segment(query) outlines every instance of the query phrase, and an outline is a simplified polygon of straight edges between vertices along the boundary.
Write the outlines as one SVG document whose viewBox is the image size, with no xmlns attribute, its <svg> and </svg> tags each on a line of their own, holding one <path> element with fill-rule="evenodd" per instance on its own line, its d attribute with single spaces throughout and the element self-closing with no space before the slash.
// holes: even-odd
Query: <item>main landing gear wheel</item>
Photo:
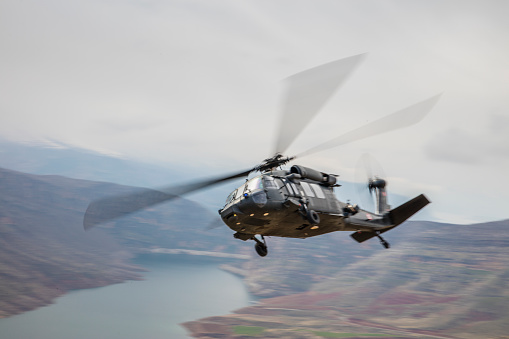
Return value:
<svg viewBox="0 0 509 339">
<path fill-rule="evenodd" d="M 318 225 L 320 222 L 320 218 L 317 212 L 313 210 L 308 210 L 306 217 L 306 218 L 311 224 L 312 225 Z"/>
<path fill-rule="evenodd" d="M 260 243 L 256 243 L 255 245 L 255 249 L 258 255 L 262 257 L 265 257 L 268 253 L 268 249 L 266 245 Z"/>
<path fill-rule="evenodd" d="M 255 237 L 252 238 L 256 241 L 255 245 L 255 249 L 258 255 L 262 257 L 265 257 L 268 253 L 268 249 L 263 236 L 262 237 L 263 242 L 262 242 Z"/>
<path fill-rule="evenodd" d="M 320 218 L 318 214 L 315 210 L 309 209 L 308 210 L 307 201 L 304 199 L 300 199 L 300 206 L 299 210 L 304 219 L 312 225 L 318 225 L 320 222 Z"/>
</svg>

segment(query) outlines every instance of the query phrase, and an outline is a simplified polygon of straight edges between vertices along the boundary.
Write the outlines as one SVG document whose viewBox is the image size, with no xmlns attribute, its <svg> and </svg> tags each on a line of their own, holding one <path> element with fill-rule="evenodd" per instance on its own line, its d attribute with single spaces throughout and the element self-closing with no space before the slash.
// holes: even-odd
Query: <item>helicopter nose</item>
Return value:
<svg viewBox="0 0 509 339">
<path fill-rule="evenodd" d="M 259 207 L 262 207 L 266 205 L 267 201 L 267 197 L 265 192 L 263 191 L 257 191 L 253 193 L 250 196 L 255 204 Z"/>
</svg>

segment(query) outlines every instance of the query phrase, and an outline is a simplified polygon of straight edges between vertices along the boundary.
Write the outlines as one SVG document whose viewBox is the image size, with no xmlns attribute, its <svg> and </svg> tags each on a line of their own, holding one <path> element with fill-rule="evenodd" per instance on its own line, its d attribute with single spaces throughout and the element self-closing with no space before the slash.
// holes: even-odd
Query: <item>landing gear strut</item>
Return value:
<svg viewBox="0 0 509 339">
<path fill-rule="evenodd" d="M 258 239 L 254 236 L 252 239 L 256 242 L 255 245 L 255 249 L 258 255 L 262 257 L 265 257 L 268 253 L 268 249 L 263 234 L 261 237 L 263 241 L 263 242 Z"/>
<path fill-rule="evenodd" d="M 390 244 L 384 239 L 379 235 L 381 234 L 377 234 L 377 236 L 379 239 L 381 244 L 387 249 L 391 248 L 390 247 Z"/>
</svg>

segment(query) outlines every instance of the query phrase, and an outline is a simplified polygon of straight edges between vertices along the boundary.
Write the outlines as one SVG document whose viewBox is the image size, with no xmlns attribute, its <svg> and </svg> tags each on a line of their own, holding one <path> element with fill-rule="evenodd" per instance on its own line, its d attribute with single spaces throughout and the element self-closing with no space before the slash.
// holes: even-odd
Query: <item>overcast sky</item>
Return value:
<svg viewBox="0 0 509 339">
<path fill-rule="evenodd" d="M 0 137 L 27 142 L 46 140 L 169 166 L 201 167 L 211 173 L 226 173 L 250 167 L 271 154 L 274 149 L 282 90 L 282 80 L 298 72 L 334 60 L 367 52 L 361 65 L 288 150 L 290 156 L 378 118 L 440 93 L 442 97 L 430 114 L 418 125 L 301 158 L 297 163 L 340 175 L 344 181 L 355 180 L 355 168 L 361 153 L 368 152 L 383 165 L 391 190 L 409 196 L 425 193 L 433 202 L 429 209 L 437 220 L 462 223 L 508 218 L 509 156 L 509 1 L 361 1 L 297 1 L 259 1 L 65 0 L 2 0 L 0 4 Z"/>
</svg>

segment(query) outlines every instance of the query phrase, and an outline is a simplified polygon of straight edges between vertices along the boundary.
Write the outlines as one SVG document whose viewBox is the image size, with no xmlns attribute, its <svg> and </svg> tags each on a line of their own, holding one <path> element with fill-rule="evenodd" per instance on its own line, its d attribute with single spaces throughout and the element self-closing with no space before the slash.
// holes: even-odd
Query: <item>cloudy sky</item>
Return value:
<svg viewBox="0 0 509 339">
<path fill-rule="evenodd" d="M 447 222 L 470 222 L 508 218 L 509 160 L 509 1 L 393 1 L 333 0 L 305 1 L 293 0 L 259 1 L 65 0 L 3 0 L 0 4 L 0 137 L 23 142 L 54 142 L 169 166 L 189 166 L 196 173 L 200 167 L 212 173 L 226 173 L 250 167 L 271 154 L 274 149 L 283 89 L 282 80 L 300 71 L 341 58 L 367 52 L 361 65 L 287 151 L 291 156 L 383 116 L 440 93 L 442 97 L 430 114 L 418 125 L 315 154 L 298 160 L 300 164 L 339 174 L 344 181 L 355 180 L 355 170 L 360 154 L 368 152 L 383 165 L 391 190 L 410 197 L 425 192 L 434 203 L 429 207 L 435 219 Z"/>
</svg>

